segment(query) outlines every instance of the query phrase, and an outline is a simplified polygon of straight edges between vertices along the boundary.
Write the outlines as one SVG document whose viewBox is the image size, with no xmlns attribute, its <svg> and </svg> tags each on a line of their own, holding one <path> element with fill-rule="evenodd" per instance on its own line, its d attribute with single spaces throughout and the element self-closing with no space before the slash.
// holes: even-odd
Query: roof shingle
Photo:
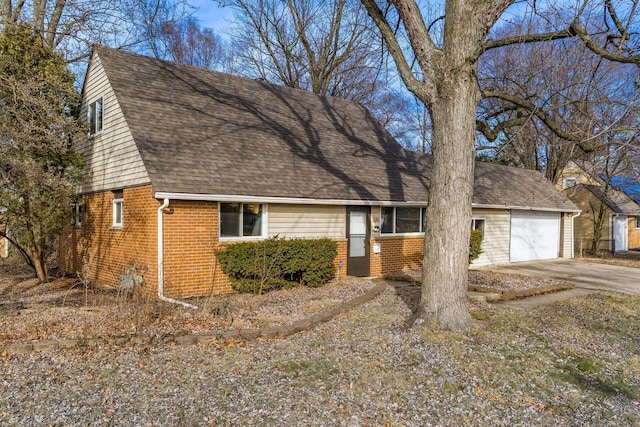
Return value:
<svg viewBox="0 0 640 427">
<path fill-rule="evenodd" d="M 321 96 L 300 90 L 159 60 L 105 47 L 97 47 L 96 51 L 124 114 L 152 183 L 155 192 L 301 198 L 323 200 L 347 200 L 427 203 L 430 157 L 405 150 L 391 137 L 370 112 L 359 104 L 341 99 Z M 473 203 L 571 210 L 578 209 L 537 172 L 488 164 L 477 163 Z"/>
</svg>

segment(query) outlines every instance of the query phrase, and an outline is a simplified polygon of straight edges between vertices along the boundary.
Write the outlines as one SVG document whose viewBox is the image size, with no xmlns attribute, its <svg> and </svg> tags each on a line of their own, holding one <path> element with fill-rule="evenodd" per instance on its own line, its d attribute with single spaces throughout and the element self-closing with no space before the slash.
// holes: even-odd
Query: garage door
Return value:
<svg viewBox="0 0 640 427">
<path fill-rule="evenodd" d="M 513 210 L 511 214 L 511 231 L 510 254 L 510 261 L 514 262 L 558 258 L 560 235 L 560 214 L 552 212 L 522 211 L 517 211 Z"/>
</svg>

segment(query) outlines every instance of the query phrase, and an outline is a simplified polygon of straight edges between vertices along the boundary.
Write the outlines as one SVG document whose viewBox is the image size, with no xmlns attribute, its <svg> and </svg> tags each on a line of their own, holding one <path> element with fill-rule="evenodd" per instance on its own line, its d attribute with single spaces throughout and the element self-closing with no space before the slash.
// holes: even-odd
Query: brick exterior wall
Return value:
<svg viewBox="0 0 640 427">
<path fill-rule="evenodd" d="M 340 239 L 336 240 L 337 246 L 337 255 L 333 265 L 334 271 L 334 275 L 337 277 L 345 277 L 347 270 L 347 239 Z M 342 265 L 340 269 L 339 267 L 340 261 L 342 261 Z"/>
<path fill-rule="evenodd" d="M 151 297 L 157 294 L 157 210 L 162 202 L 154 199 L 151 185 L 123 189 L 124 208 L 123 227 L 112 227 L 113 191 L 83 195 L 85 213 L 81 227 L 67 227 L 60 240 L 60 267 L 67 273 L 76 274 L 83 271 L 83 264 L 87 263 L 89 278 L 94 283 L 120 288 L 120 278 L 128 268 L 133 267 L 144 276 L 146 294 Z M 164 213 L 164 296 L 180 299 L 195 296 L 205 296 L 233 291 L 228 279 L 221 270 L 214 253 L 228 242 L 218 242 L 218 202 L 213 202 L 171 201 Z M 337 276 L 339 261 L 344 261 L 339 276 L 346 276 L 347 239 L 338 239 L 338 254 L 333 264 Z"/>
<path fill-rule="evenodd" d="M 151 185 L 123 189 L 123 227 L 112 227 L 113 205 L 114 192 L 109 191 L 84 195 L 82 201 L 85 207 L 82 227 L 69 226 L 63 233 L 60 239 L 59 265 L 65 272 L 73 274 L 82 273 L 85 263 L 89 279 L 96 284 L 119 288 L 121 278 L 129 268 L 135 268 L 138 274 L 143 276 L 146 284 L 145 288 L 150 295 L 154 292 L 157 281 L 157 237 L 156 214 L 160 203 L 152 197 Z"/>
<path fill-rule="evenodd" d="M 387 273 L 412 269 L 419 269 L 422 267 L 423 253 L 423 237 L 420 236 L 416 237 L 384 237 L 372 238 L 371 245 L 371 263 L 370 272 L 371 276 L 381 276 Z M 373 254 L 373 246 L 377 243 L 381 244 L 381 250 L 379 254 Z"/>
<path fill-rule="evenodd" d="M 229 281 L 218 265 L 215 254 L 220 246 L 218 242 L 218 203 L 213 202 L 171 201 L 164 215 L 164 283 L 165 295 L 172 298 L 184 298 L 192 296 L 202 296 L 223 293 L 232 291 Z"/>
</svg>

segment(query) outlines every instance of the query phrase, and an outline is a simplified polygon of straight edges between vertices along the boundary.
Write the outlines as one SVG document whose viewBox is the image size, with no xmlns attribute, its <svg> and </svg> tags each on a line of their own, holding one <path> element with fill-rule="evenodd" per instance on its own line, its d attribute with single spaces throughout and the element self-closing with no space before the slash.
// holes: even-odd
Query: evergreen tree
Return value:
<svg viewBox="0 0 640 427">
<path fill-rule="evenodd" d="M 41 282 L 49 280 L 46 259 L 54 250 L 57 237 L 68 219 L 75 193 L 75 186 L 80 181 L 83 164 L 82 157 L 74 150 L 73 140 L 86 134 L 86 127 L 78 118 L 80 97 L 73 84 L 75 79 L 61 55 L 54 52 L 43 42 L 42 38 L 25 27 L 15 25 L 4 27 L 0 35 L 0 224 L 5 223 L 0 235 L 5 235 L 25 258 Z"/>
</svg>

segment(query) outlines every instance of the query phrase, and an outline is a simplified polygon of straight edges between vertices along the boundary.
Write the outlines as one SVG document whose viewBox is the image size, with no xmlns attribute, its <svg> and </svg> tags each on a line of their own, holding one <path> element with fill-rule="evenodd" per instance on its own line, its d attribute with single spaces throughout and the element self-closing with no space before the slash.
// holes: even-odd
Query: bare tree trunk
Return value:
<svg viewBox="0 0 640 427">
<path fill-rule="evenodd" d="M 32 258 L 34 265 L 35 271 L 38 279 L 40 283 L 44 283 L 48 282 L 48 271 L 45 260 L 38 256 Z"/>
<path fill-rule="evenodd" d="M 468 308 L 467 293 L 469 241 L 470 237 L 471 207 L 475 152 L 474 148 L 476 107 L 479 94 L 471 72 L 467 70 L 467 76 L 462 72 L 449 79 L 443 80 L 438 89 L 441 96 L 432 107 L 433 133 L 432 143 L 433 167 L 430 180 L 429 201 L 426 213 L 426 221 L 423 268 L 423 282 L 420 306 L 413 319 L 416 325 L 436 320 L 441 328 L 461 332 L 468 332 L 473 324 Z"/>
</svg>

